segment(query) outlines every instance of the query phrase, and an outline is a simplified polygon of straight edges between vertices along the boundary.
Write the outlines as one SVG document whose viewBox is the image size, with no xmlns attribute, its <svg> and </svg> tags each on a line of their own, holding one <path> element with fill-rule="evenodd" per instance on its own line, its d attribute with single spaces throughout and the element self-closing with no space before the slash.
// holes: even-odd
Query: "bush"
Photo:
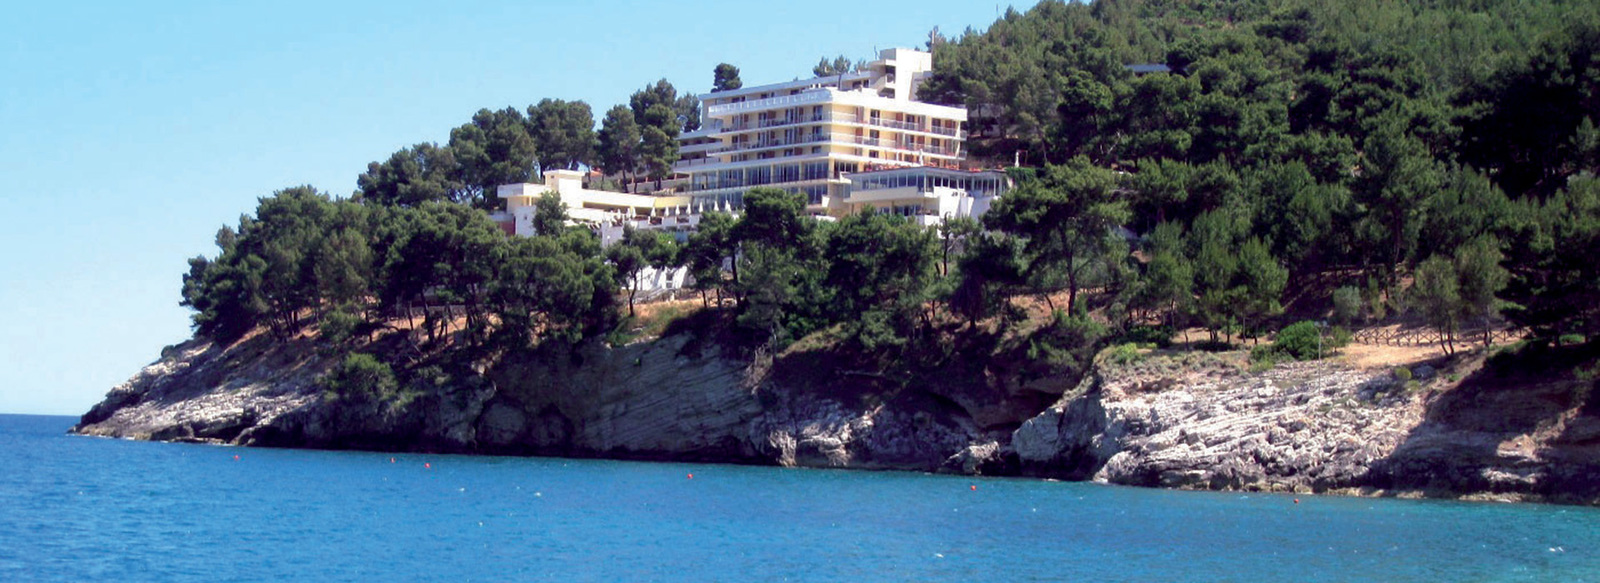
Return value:
<svg viewBox="0 0 1600 583">
<path fill-rule="evenodd" d="M 1413 377 L 1413 373 L 1409 368 L 1403 367 L 1398 367 L 1393 372 L 1394 378 L 1404 383 L 1408 383 L 1412 381 Z"/>
<path fill-rule="evenodd" d="M 1353 336 L 1350 331 L 1340 326 L 1335 326 L 1330 329 L 1328 334 L 1324 339 L 1324 346 L 1325 350 L 1329 348 L 1335 349 L 1342 348 L 1353 342 Z"/>
<path fill-rule="evenodd" d="M 1171 344 L 1171 338 L 1174 332 L 1170 326 L 1160 326 L 1138 325 L 1130 328 L 1122 334 L 1120 340 L 1124 342 L 1137 344 L 1141 346 L 1150 345 L 1160 348 L 1168 348 Z"/>
<path fill-rule="evenodd" d="M 1117 365 L 1127 365 L 1142 360 L 1143 356 L 1139 349 L 1138 345 L 1131 343 L 1124 343 L 1112 347 L 1106 350 L 1104 354 L 1105 362 Z"/>
<path fill-rule="evenodd" d="M 1319 358 L 1332 348 L 1322 341 L 1320 330 L 1315 322 L 1307 321 L 1302 321 L 1284 328 L 1278 332 L 1273 344 L 1273 349 L 1297 360 L 1313 360 Z"/>
<path fill-rule="evenodd" d="M 1281 362 L 1291 358 L 1274 345 L 1255 345 L 1250 352 L 1250 372 L 1261 372 L 1269 369 Z"/>
<path fill-rule="evenodd" d="M 353 307 L 347 306 L 340 306 L 339 308 L 329 311 L 323 316 L 318 328 L 319 337 L 326 342 L 333 346 L 345 346 L 363 324 L 363 320 Z"/>
<path fill-rule="evenodd" d="M 366 353 L 350 353 L 323 380 L 323 385 L 336 396 L 379 401 L 393 397 L 398 386 L 395 375 L 389 365 Z"/>
<path fill-rule="evenodd" d="M 1104 327 L 1086 315 L 1070 316 L 1060 310 L 1055 310 L 1052 323 L 1036 331 L 1028 340 L 1026 356 L 1031 363 L 1030 369 L 1034 371 L 1033 377 L 1052 376 L 1084 370 L 1106 334 Z"/>
</svg>

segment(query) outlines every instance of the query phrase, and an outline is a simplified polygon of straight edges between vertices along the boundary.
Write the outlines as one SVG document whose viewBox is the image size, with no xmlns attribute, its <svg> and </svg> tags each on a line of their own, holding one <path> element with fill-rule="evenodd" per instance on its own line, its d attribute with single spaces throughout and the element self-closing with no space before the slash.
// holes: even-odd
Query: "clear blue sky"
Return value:
<svg viewBox="0 0 1600 583">
<path fill-rule="evenodd" d="M 935 25 L 948 35 L 989 26 L 1005 6 L 956 0 L 760 2 L 387 2 L 27 2 L 9 6 L 0 22 L 0 311 L 0 413 L 81 414 L 170 345 L 189 337 L 189 311 L 176 305 L 187 257 L 214 254 L 213 235 L 274 190 L 303 183 L 346 197 L 366 164 L 416 142 L 442 142 L 478 108 L 524 107 L 545 97 L 585 100 L 599 114 L 662 76 L 684 91 L 706 92 L 717 62 L 738 65 L 748 85 L 806 76 L 822 54 L 867 58 L 878 48 L 921 46 Z"/>
</svg>

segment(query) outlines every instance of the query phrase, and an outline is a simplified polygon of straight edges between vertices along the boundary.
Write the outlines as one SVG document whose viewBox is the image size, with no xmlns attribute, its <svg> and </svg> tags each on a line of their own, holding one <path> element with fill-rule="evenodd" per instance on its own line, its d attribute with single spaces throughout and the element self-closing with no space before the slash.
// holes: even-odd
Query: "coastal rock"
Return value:
<svg viewBox="0 0 1600 583">
<path fill-rule="evenodd" d="M 1332 362 L 1296 363 L 1251 373 L 1242 354 L 1149 354 L 1120 366 L 1102 362 L 1052 403 L 1038 387 L 1067 387 L 1064 379 L 1028 383 L 987 375 L 910 385 L 878 373 L 818 370 L 826 355 L 764 365 L 733 358 L 683 335 L 618 347 L 595 344 L 510 358 L 411 398 L 371 402 L 325 395 L 317 381 L 336 361 L 311 340 L 251 338 L 224 349 L 200 339 L 172 347 L 88 412 L 74 431 L 86 435 L 242 445 L 601 457 L 1033 476 L 1176 488 L 1406 495 L 1600 503 L 1600 407 L 1585 400 L 1591 391 L 1570 381 L 1495 380 L 1491 374 L 1460 386 L 1396 381 L 1389 370 L 1361 370 Z"/>
<path fill-rule="evenodd" d="M 1259 373 L 1246 372 L 1243 363 L 1172 363 L 1176 356 L 1154 356 L 1140 364 L 1118 367 L 1101 365 L 1080 387 L 1012 433 L 1012 445 L 1024 473 L 1140 486 L 1255 491 L 1418 494 L 1447 497 L 1494 496 L 1498 498 L 1593 503 L 1600 500 L 1600 449 L 1560 443 L 1560 434 L 1590 439 L 1591 417 L 1573 415 L 1557 403 L 1542 407 L 1530 403 L 1555 403 L 1522 386 L 1515 392 L 1409 392 L 1385 371 L 1365 371 L 1327 362 L 1287 364 Z"/>
<path fill-rule="evenodd" d="M 863 401 L 862 387 L 797 390 L 777 387 L 769 369 L 694 346 L 686 335 L 613 348 L 596 345 L 509 361 L 403 402 L 373 402 L 325 396 L 316 382 L 334 361 L 307 339 L 276 342 L 256 337 L 224 349 L 200 340 L 175 347 L 123 385 L 119 385 L 74 428 L 76 433 L 129 438 L 264 446 L 436 451 L 520 455 L 533 454 L 706 461 L 833 467 L 967 471 L 1003 466 L 996 437 L 982 432 L 963 408 L 940 404 L 926 391 L 904 391 L 872 407 L 849 405 Z M 965 461 L 944 463 L 960 454 Z"/>
</svg>

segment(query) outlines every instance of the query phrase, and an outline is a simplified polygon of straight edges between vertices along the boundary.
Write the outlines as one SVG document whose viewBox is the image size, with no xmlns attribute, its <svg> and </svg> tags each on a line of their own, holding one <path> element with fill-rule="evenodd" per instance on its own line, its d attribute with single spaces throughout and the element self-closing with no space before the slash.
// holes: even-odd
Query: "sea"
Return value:
<svg viewBox="0 0 1600 583">
<path fill-rule="evenodd" d="M 1546 505 L 1173 491 L 1027 479 L 702 464 L 265 449 L 130 441 L 67 435 L 72 417 L 0 415 L 0 581 L 228 582 L 233 581 L 1194 581 L 1394 582 L 1600 581 L 1600 509 Z"/>
</svg>

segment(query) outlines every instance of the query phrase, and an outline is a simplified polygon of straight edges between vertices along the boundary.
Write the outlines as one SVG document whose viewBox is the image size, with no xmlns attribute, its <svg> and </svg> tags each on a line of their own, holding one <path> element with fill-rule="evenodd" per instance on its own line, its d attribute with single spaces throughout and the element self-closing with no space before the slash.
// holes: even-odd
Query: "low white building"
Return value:
<svg viewBox="0 0 1600 583">
<path fill-rule="evenodd" d="M 544 192 L 557 192 L 567 209 L 570 224 L 587 226 L 598 232 L 605 247 L 620 240 L 627 228 L 666 232 L 683 242 L 697 227 L 705 211 L 720 211 L 738 215 L 739 205 L 714 201 L 695 201 L 687 196 L 672 194 L 634 194 L 584 189 L 580 172 L 563 170 L 546 171 L 544 184 L 506 184 L 497 187 L 497 196 L 506 200 L 506 211 L 494 215 L 512 235 L 532 236 L 536 200 Z M 979 217 L 1011 186 L 1006 174 L 997 170 L 972 171 L 928 166 L 915 166 L 867 170 L 843 175 L 843 192 L 828 216 L 838 217 L 863 211 L 899 214 L 922 226 L 935 227 L 948 218 Z"/>
</svg>

